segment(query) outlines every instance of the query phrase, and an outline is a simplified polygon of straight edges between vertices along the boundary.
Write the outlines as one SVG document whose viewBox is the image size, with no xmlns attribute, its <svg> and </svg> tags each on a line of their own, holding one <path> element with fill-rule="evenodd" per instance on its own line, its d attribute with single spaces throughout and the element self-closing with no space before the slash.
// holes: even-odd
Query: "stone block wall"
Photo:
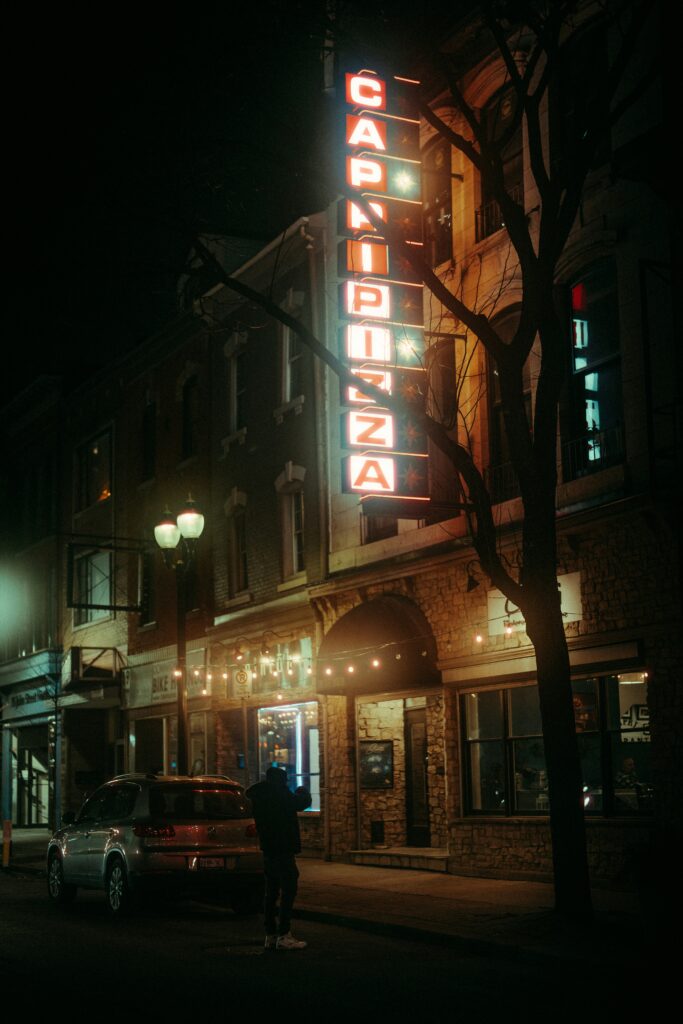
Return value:
<svg viewBox="0 0 683 1024">
<path fill-rule="evenodd" d="M 444 699 L 441 695 L 427 698 L 426 705 L 427 738 L 428 748 L 428 791 L 431 843 L 432 848 L 446 848 L 448 839 L 447 786 L 446 771 Z"/>
<path fill-rule="evenodd" d="M 351 849 L 356 848 L 357 840 L 355 794 L 356 790 L 355 780 L 356 776 L 354 738 L 353 700 L 342 696 L 327 696 L 325 700 L 325 712 L 327 716 L 327 755 L 324 759 L 323 798 L 323 812 L 329 815 L 327 826 L 329 833 L 329 856 L 340 859 Z"/>
<path fill-rule="evenodd" d="M 361 789 L 361 836 L 363 849 L 371 846 L 371 821 L 382 821 L 384 825 L 384 844 L 388 846 L 404 846 L 406 841 L 405 756 L 404 729 L 404 700 L 386 700 L 382 701 L 364 701 L 358 704 L 358 737 L 359 743 L 365 740 L 388 740 L 393 742 L 393 787 L 381 790 Z"/>
</svg>

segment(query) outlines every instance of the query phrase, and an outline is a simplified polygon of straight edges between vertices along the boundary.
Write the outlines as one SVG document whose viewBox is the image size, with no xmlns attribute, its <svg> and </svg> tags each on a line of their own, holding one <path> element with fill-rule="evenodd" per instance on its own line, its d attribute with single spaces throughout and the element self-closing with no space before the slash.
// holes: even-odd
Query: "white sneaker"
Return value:
<svg viewBox="0 0 683 1024">
<path fill-rule="evenodd" d="M 275 950 L 277 945 L 277 935 L 273 934 L 267 934 L 265 937 L 264 949 L 269 950 Z"/>
<path fill-rule="evenodd" d="M 298 940 L 292 936 L 291 932 L 277 938 L 277 943 L 276 947 L 279 951 L 281 949 L 290 950 L 297 950 L 305 948 L 307 945 L 306 941 Z"/>
</svg>

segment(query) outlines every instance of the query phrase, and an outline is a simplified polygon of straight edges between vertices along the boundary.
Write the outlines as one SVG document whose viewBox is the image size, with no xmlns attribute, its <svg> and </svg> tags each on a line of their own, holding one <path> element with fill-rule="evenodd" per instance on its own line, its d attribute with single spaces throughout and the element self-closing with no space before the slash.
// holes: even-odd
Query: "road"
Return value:
<svg viewBox="0 0 683 1024">
<path fill-rule="evenodd" d="M 185 1009 L 198 1013 L 232 1010 L 242 1019 L 285 1021 L 331 1011 L 337 1016 L 427 1021 L 436 1023 L 460 1020 L 463 1014 L 476 1013 L 478 1021 L 499 1018 L 527 1021 L 541 1013 L 556 1021 L 576 1019 L 587 1011 L 618 1013 L 620 1024 L 630 1019 L 635 1008 L 633 992 L 625 999 L 623 985 L 634 983 L 627 971 L 608 974 L 569 964 L 539 964 L 503 957 L 468 956 L 445 945 L 382 937 L 355 930 L 305 921 L 296 922 L 295 933 L 310 943 L 302 952 L 268 953 L 263 951 L 261 922 L 255 918 L 238 918 L 222 907 L 190 902 L 145 906 L 125 921 L 110 921 L 99 893 L 80 892 L 74 905 L 65 911 L 48 904 L 43 879 L 0 872 L 0 996 L 22 996 L 21 1004 L 34 1008 L 78 1006 L 79 1012 L 153 1008 L 160 1014 Z"/>
</svg>

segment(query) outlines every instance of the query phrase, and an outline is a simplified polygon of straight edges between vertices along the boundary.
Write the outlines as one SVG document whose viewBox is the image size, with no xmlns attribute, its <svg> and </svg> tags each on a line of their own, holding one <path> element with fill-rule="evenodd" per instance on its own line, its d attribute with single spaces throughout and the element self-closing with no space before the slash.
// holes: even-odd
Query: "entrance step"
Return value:
<svg viewBox="0 0 683 1024">
<path fill-rule="evenodd" d="M 440 872 L 446 873 L 448 865 L 448 851 L 444 848 L 393 847 L 381 849 L 353 850 L 349 852 L 349 859 L 352 864 L 368 866 L 387 867 Z"/>
</svg>

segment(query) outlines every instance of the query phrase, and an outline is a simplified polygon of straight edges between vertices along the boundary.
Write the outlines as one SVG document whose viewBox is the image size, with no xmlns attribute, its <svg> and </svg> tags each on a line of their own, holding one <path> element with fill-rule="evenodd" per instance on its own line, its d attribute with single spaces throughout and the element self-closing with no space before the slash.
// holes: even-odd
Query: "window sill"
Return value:
<svg viewBox="0 0 683 1024">
<path fill-rule="evenodd" d="M 295 415 L 300 415 L 303 409 L 305 399 L 305 395 L 300 395 L 295 398 L 279 406 L 272 412 L 277 424 L 282 423 L 286 415 L 293 411 Z"/>
<path fill-rule="evenodd" d="M 137 631 L 138 634 L 142 633 L 146 633 L 154 631 L 158 628 L 158 623 L 155 621 L 151 621 L 138 626 Z"/>
<path fill-rule="evenodd" d="M 137 487 L 138 492 L 146 492 L 152 488 L 156 481 L 156 477 L 152 476 L 140 482 Z"/>
<path fill-rule="evenodd" d="M 193 465 L 197 462 L 199 457 L 198 454 L 192 454 L 184 458 L 176 464 L 176 470 L 182 470 L 189 467 Z"/>
<path fill-rule="evenodd" d="M 76 509 L 73 514 L 74 520 L 97 508 L 100 508 L 110 501 L 112 497 L 111 493 L 106 496 L 101 498 L 82 508 Z"/>
<path fill-rule="evenodd" d="M 279 593 L 288 591 L 306 585 L 308 582 L 306 571 L 299 573 L 278 585 L 277 590 Z"/>
<path fill-rule="evenodd" d="M 253 602 L 254 598 L 253 593 L 248 591 L 244 591 L 237 594 L 224 603 L 224 608 L 229 609 L 239 607 Z"/>
<path fill-rule="evenodd" d="M 247 428 L 244 427 L 224 437 L 220 442 L 223 456 L 227 455 L 229 452 L 231 447 L 236 443 L 244 446 L 247 434 Z"/>
</svg>

